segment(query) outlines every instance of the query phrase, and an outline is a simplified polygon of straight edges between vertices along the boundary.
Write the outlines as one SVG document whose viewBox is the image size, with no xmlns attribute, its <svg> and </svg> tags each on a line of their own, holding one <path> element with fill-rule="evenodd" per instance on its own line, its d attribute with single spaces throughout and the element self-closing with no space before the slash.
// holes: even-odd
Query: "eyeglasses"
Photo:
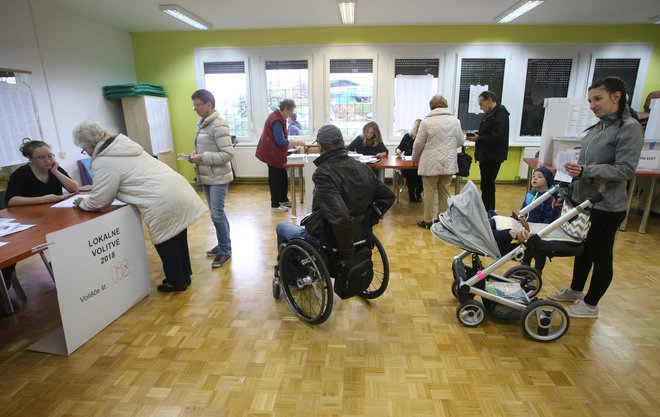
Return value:
<svg viewBox="0 0 660 417">
<path fill-rule="evenodd" d="M 47 160 L 48 159 L 54 159 L 56 154 L 50 153 L 47 155 L 43 155 L 35 157 L 31 157 L 30 159 L 37 160 L 42 162 Z"/>
</svg>

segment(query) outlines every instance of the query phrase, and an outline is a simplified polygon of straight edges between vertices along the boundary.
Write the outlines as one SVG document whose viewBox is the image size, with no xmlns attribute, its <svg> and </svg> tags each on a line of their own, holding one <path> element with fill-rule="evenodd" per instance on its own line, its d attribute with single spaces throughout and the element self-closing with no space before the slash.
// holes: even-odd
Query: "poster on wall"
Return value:
<svg viewBox="0 0 660 417">
<path fill-rule="evenodd" d="M 46 235 L 54 274 L 62 323 L 62 328 L 29 348 L 33 350 L 69 355 L 150 293 L 150 284 L 147 263 L 145 240 L 140 216 L 134 207 L 126 206 L 89 221 Z"/>
<path fill-rule="evenodd" d="M 468 113 L 478 114 L 483 113 L 479 106 L 478 99 L 480 94 L 485 91 L 488 91 L 490 85 L 470 85 L 469 96 Z"/>
</svg>

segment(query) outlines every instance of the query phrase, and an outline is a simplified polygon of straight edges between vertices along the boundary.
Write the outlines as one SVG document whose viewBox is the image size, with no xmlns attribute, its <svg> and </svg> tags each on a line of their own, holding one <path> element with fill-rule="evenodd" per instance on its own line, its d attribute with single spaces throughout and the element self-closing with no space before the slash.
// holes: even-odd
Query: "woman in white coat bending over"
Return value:
<svg viewBox="0 0 660 417">
<path fill-rule="evenodd" d="M 74 143 L 92 158 L 93 187 L 89 198 L 77 198 L 74 203 L 77 208 L 88 211 L 98 211 L 110 205 L 115 198 L 123 202 L 136 206 L 142 216 L 154 245 L 162 261 L 165 277 L 162 284 L 156 288 L 161 292 L 184 291 L 191 282 L 192 272 L 189 255 L 186 229 L 207 211 L 204 204 L 187 180 L 168 166 L 145 152 L 141 146 L 123 134 L 111 135 L 99 123 L 87 121 L 80 124 L 73 131 Z"/>
<path fill-rule="evenodd" d="M 463 145 L 464 137 L 459 120 L 449 111 L 447 101 L 444 97 L 437 95 L 432 97 L 429 103 L 431 111 L 422 121 L 413 148 L 412 160 L 419 162 L 418 169 L 418 174 L 422 176 L 424 193 L 424 219 L 417 222 L 418 226 L 428 229 L 438 219 L 438 214 L 446 210 L 450 184 L 452 176 L 457 172 L 457 148 Z"/>
</svg>

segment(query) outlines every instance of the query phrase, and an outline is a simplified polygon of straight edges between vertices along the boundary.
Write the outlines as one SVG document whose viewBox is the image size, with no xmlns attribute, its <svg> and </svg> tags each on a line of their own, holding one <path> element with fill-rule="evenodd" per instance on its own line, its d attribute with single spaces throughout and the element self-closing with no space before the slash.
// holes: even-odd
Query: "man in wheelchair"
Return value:
<svg viewBox="0 0 660 417">
<path fill-rule="evenodd" d="M 318 130 L 317 139 L 321 156 L 314 161 L 317 167 L 312 178 L 315 186 L 312 202 L 312 213 L 301 221 L 301 226 L 288 222 L 279 222 L 276 228 L 278 248 L 278 255 L 286 243 L 293 239 L 305 239 L 318 248 L 329 245 L 335 250 L 341 262 L 349 262 L 355 256 L 354 238 L 361 236 L 371 241 L 371 226 L 375 225 L 396 200 L 394 194 L 383 182 L 379 181 L 372 169 L 366 165 L 348 156 L 341 131 L 335 125 L 325 125 Z"/>
</svg>

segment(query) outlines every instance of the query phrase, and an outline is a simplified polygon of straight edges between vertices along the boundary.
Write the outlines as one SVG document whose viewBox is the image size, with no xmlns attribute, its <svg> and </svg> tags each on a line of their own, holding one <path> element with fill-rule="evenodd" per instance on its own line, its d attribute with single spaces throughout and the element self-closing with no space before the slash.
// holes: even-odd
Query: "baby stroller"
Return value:
<svg viewBox="0 0 660 417">
<path fill-rule="evenodd" d="M 506 254 L 501 255 L 491 229 L 486 213 L 475 185 L 470 180 L 460 193 L 449 198 L 447 211 L 439 216 L 439 221 L 430 228 L 434 236 L 465 251 L 455 257 L 452 264 L 453 280 L 451 292 L 459 301 L 456 312 L 457 320 L 466 327 L 475 327 L 484 322 L 487 312 L 496 317 L 519 319 L 525 335 L 535 341 L 548 342 L 558 339 L 566 333 L 570 324 L 568 313 L 561 305 L 553 301 L 535 298 L 542 286 L 541 275 L 536 269 L 525 265 L 516 266 L 499 275 L 493 273 L 510 260 L 521 260 L 526 249 L 548 256 L 576 256 L 582 251 L 582 239 L 586 236 L 586 232 L 581 236 L 572 236 L 564 226 L 574 219 L 573 223 L 588 222 L 587 210 L 603 198 L 599 192 L 580 204 L 571 201 L 566 185 L 556 185 L 519 212 L 523 216 L 558 192 L 565 199 L 561 217 L 549 224 L 530 224 L 530 237 Z M 480 256 L 486 256 L 496 260 L 491 265 L 484 267 Z M 472 259 L 470 265 L 462 262 L 469 257 Z M 476 295 L 481 296 L 482 302 L 475 300 Z M 588 224 L 580 228 L 588 231 Z"/>
</svg>

